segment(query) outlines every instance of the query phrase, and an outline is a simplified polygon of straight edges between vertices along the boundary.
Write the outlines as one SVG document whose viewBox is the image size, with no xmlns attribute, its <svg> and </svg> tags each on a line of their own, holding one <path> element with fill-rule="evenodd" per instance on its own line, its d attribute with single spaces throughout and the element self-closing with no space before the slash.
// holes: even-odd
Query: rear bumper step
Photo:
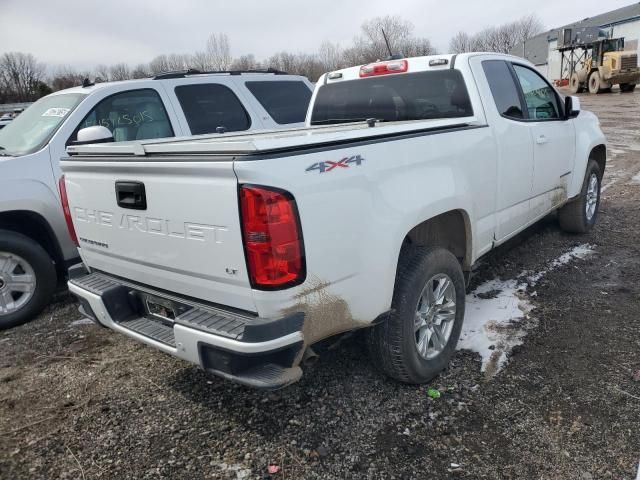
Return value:
<svg viewBox="0 0 640 480">
<path fill-rule="evenodd" d="M 280 388 L 298 380 L 303 372 L 298 366 L 304 344 L 302 330 L 305 315 L 298 313 L 279 319 L 265 319 L 200 303 L 142 285 L 132 283 L 101 272 L 95 272 L 81 276 L 75 276 L 68 282 L 69 290 L 80 299 L 82 312 L 101 325 L 120 332 L 165 352 L 199 365 L 210 373 L 250 386 L 260 388 Z"/>
<path fill-rule="evenodd" d="M 170 346 L 175 347 L 175 339 L 172 327 L 151 319 L 142 317 L 120 322 L 123 327 L 152 339 L 159 341 Z"/>
</svg>

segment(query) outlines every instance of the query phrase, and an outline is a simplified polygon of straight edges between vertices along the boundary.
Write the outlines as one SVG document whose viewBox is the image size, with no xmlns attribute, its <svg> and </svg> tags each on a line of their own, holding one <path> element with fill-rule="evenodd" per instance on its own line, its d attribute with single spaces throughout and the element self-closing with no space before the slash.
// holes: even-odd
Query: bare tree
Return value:
<svg viewBox="0 0 640 480">
<path fill-rule="evenodd" d="M 355 64 L 369 62 L 387 58 L 390 53 L 405 56 L 417 56 L 435 54 L 435 50 L 428 39 L 415 37 L 413 33 L 414 27 L 412 23 L 397 16 L 386 16 L 372 18 L 361 25 L 361 35 L 354 39 L 354 46 L 346 52 L 351 64 L 355 60 Z M 385 40 L 385 35 L 389 45 Z"/>
<path fill-rule="evenodd" d="M 167 63 L 168 71 L 177 71 L 190 69 L 192 58 L 189 54 L 184 54 L 172 53 L 167 56 Z"/>
<path fill-rule="evenodd" d="M 19 52 L 4 53 L 0 58 L 0 89 L 5 97 L 9 101 L 31 101 L 37 99 L 39 95 L 39 87 L 42 82 L 44 74 L 44 66 L 36 61 L 35 57 L 31 54 L 27 54 Z"/>
<path fill-rule="evenodd" d="M 421 56 L 433 55 L 437 53 L 436 49 L 432 45 L 429 39 L 425 38 L 412 38 L 403 48 L 403 54 L 408 57 Z"/>
<path fill-rule="evenodd" d="M 392 53 L 407 56 L 418 56 L 435 54 L 436 50 L 427 38 L 415 36 L 413 23 L 398 16 L 374 17 L 363 23 L 360 32 L 346 48 L 328 41 L 322 44 L 316 53 L 294 53 L 283 51 L 274 54 L 263 62 L 258 61 L 253 54 L 243 55 L 235 59 L 231 56 L 229 39 L 225 33 L 211 33 L 203 50 L 192 54 L 178 53 L 158 55 L 147 64 L 139 64 L 132 70 L 125 62 L 112 65 L 97 65 L 94 70 L 95 81 L 123 80 L 131 78 L 142 78 L 165 72 L 194 68 L 201 71 L 220 70 L 248 70 L 267 67 L 302 75 L 314 81 L 325 72 L 387 58 L 390 52 L 382 32 L 386 34 Z M 516 21 L 485 29 L 472 36 L 461 30 L 450 40 L 450 50 L 454 53 L 483 50 L 488 51 L 509 52 L 519 43 L 543 31 L 542 21 L 533 13 Z M 7 53 L 0 57 L 0 101 L 15 101 L 35 99 L 48 89 L 42 81 L 44 69 L 31 54 Z M 79 84 L 90 75 L 66 66 L 58 68 L 49 79 L 50 84 L 55 90 Z"/>
<path fill-rule="evenodd" d="M 108 82 L 110 79 L 110 74 L 108 65 L 100 64 L 96 66 L 94 70 L 94 74 L 95 82 L 99 83 L 102 82 Z"/>
<path fill-rule="evenodd" d="M 473 51 L 474 43 L 472 37 L 467 33 L 463 31 L 459 31 L 450 41 L 449 48 L 450 53 L 464 53 Z"/>
<path fill-rule="evenodd" d="M 521 19 L 516 22 L 516 26 L 517 42 L 520 43 L 525 41 L 543 32 L 544 30 L 544 25 L 538 16 L 534 14 L 530 14 L 521 18 Z"/>
<path fill-rule="evenodd" d="M 450 48 L 453 53 L 459 53 L 473 51 L 487 51 L 505 53 L 509 53 L 516 45 L 541 32 L 544 28 L 542 23 L 536 15 L 528 15 L 518 20 L 493 27 L 486 28 L 471 37 L 466 32 L 460 32 L 451 39 Z"/>
<path fill-rule="evenodd" d="M 91 75 L 88 71 L 81 72 L 68 65 L 64 65 L 57 68 L 51 76 L 49 80 L 49 84 L 54 92 L 56 91 L 81 85 L 85 78 L 89 78 Z"/>
<path fill-rule="evenodd" d="M 231 55 L 229 39 L 225 33 L 212 33 L 208 38 L 205 51 L 208 62 L 207 70 L 220 70 L 224 71 L 229 69 L 233 60 Z"/>
<path fill-rule="evenodd" d="M 207 53 L 203 51 L 197 51 L 192 57 L 190 63 L 191 67 L 200 71 L 207 71 L 213 69 Z"/>
<path fill-rule="evenodd" d="M 151 76 L 148 65 L 144 64 L 138 64 L 131 72 L 131 78 L 135 79 L 146 78 Z"/>
<path fill-rule="evenodd" d="M 149 70 L 152 75 L 156 75 L 161 73 L 170 71 L 168 63 L 167 55 L 163 54 L 155 57 L 150 61 L 149 66 Z"/>
<path fill-rule="evenodd" d="M 403 54 L 400 49 L 408 43 L 411 37 L 413 26 L 409 21 L 403 19 L 398 16 L 387 16 L 383 17 L 376 17 L 365 22 L 361 26 L 361 36 L 356 39 L 355 43 L 362 51 L 369 61 L 386 58 L 390 54 L 382 31 L 386 36 L 392 53 Z"/>
<path fill-rule="evenodd" d="M 118 63 L 111 66 L 109 71 L 110 73 L 110 77 L 112 81 L 116 81 L 127 80 L 132 78 L 130 70 L 127 64 L 123 63 Z"/>
<path fill-rule="evenodd" d="M 255 58 L 254 54 L 246 54 L 248 55 L 243 55 L 233 61 L 230 68 L 232 70 L 249 70 L 256 69 L 260 68 L 260 64 Z"/>
<path fill-rule="evenodd" d="M 326 41 L 320 45 L 318 53 L 318 60 L 320 64 L 326 72 L 338 69 L 345 66 L 343 55 L 343 52 L 339 44 Z"/>
<path fill-rule="evenodd" d="M 364 53 L 360 47 L 354 45 L 350 47 L 343 50 L 341 55 L 342 59 L 342 64 L 345 66 L 353 66 L 370 62 L 369 56 Z"/>
<path fill-rule="evenodd" d="M 265 63 L 265 67 L 287 72 L 291 74 L 304 75 L 312 81 L 317 80 L 320 75 L 326 71 L 316 55 L 302 53 L 298 54 L 287 52 L 279 52 L 268 59 Z"/>
<path fill-rule="evenodd" d="M 295 57 L 295 66 L 291 71 L 291 73 L 295 73 L 306 77 L 310 80 L 314 82 L 326 71 L 316 55 L 312 54 L 297 54 Z"/>
<path fill-rule="evenodd" d="M 297 65 L 296 61 L 295 54 L 283 51 L 275 54 L 265 61 L 265 66 L 268 68 L 272 68 L 277 70 L 284 71 L 289 73 L 293 73 L 296 69 Z"/>
</svg>

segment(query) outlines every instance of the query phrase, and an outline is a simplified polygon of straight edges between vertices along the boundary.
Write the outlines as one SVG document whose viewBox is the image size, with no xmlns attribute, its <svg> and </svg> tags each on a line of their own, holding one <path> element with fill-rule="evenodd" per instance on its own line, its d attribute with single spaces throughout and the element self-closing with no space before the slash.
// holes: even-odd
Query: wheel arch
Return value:
<svg viewBox="0 0 640 480">
<path fill-rule="evenodd" d="M 592 148 L 588 158 L 596 161 L 600 169 L 601 174 L 600 178 L 601 180 L 605 172 L 606 162 L 606 146 L 603 144 L 599 144 Z"/>
<path fill-rule="evenodd" d="M 43 216 L 36 212 L 25 210 L 12 210 L 0 212 L 0 230 L 7 230 L 19 233 L 30 238 L 40 245 L 49 255 L 55 263 L 57 273 L 59 277 L 65 273 L 65 262 L 62 250 L 51 226 Z"/>
<path fill-rule="evenodd" d="M 442 247 L 452 252 L 461 263 L 463 271 L 470 271 L 472 263 L 472 232 L 470 219 L 468 213 L 461 209 L 454 209 L 439 214 L 423 221 L 412 227 L 405 235 L 402 244 L 403 248 L 410 245 L 421 246 Z M 397 260 L 403 252 L 401 248 Z"/>
</svg>

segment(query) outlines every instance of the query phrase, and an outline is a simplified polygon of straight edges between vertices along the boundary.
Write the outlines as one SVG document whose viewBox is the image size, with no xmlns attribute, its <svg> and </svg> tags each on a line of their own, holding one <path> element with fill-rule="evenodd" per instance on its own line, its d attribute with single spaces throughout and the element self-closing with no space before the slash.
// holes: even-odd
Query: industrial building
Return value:
<svg viewBox="0 0 640 480">
<path fill-rule="evenodd" d="M 526 58 L 537 66 L 540 71 L 550 80 L 554 81 L 561 79 L 561 53 L 557 50 L 558 44 L 558 35 L 560 31 L 566 28 L 578 29 L 596 26 L 608 34 L 610 38 L 625 37 L 625 50 L 634 50 L 640 52 L 640 2 L 631 5 L 566 25 L 560 26 L 531 38 L 525 42 L 517 45 L 511 50 L 512 54 Z"/>
</svg>

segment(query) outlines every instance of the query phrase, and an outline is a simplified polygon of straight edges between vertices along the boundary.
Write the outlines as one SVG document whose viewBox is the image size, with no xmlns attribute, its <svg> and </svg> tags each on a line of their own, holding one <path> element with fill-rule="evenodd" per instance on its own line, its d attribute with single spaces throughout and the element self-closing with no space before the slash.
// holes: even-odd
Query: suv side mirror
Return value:
<svg viewBox="0 0 640 480">
<path fill-rule="evenodd" d="M 578 97 L 574 96 L 566 96 L 564 105 L 565 109 L 565 119 L 575 118 L 579 115 L 580 111 L 580 101 Z"/>
<path fill-rule="evenodd" d="M 103 126 L 90 126 L 82 129 L 78 131 L 77 138 L 73 143 L 73 145 L 80 145 L 98 143 L 102 143 L 113 142 L 114 140 L 112 132 L 107 128 Z"/>
</svg>

